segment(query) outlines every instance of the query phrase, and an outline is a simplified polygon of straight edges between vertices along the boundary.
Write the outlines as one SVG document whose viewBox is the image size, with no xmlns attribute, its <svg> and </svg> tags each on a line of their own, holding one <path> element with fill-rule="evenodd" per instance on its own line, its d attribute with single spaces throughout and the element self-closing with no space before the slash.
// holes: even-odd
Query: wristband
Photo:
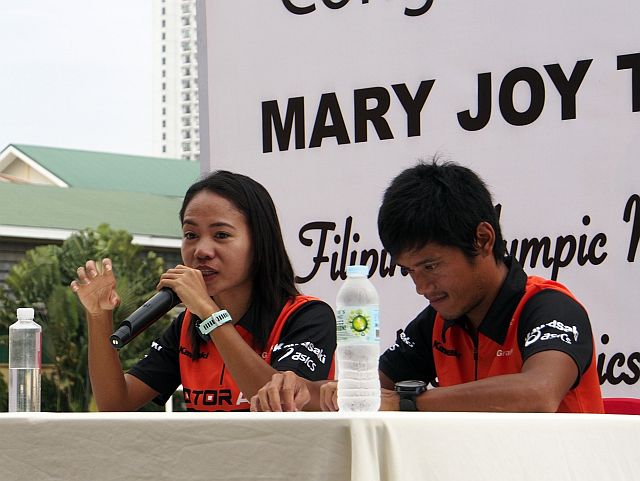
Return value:
<svg viewBox="0 0 640 481">
<path fill-rule="evenodd" d="M 206 338 L 208 338 L 209 334 L 217 328 L 233 320 L 227 310 L 220 310 L 212 314 L 207 318 L 196 324 L 198 331 Z"/>
</svg>

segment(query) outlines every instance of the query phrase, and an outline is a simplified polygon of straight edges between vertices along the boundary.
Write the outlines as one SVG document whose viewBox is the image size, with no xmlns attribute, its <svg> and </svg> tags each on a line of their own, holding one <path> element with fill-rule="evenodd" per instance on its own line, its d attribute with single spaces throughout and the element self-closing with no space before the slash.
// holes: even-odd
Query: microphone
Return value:
<svg viewBox="0 0 640 481">
<path fill-rule="evenodd" d="M 138 335 L 154 323 L 181 301 L 175 292 L 168 288 L 163 288 L 152 297 L 122 322 L 114 333 L 110 337 L 111 344 L 115 349 L 119 349 L 123 347 L 131 341 Z"/>
</svg>

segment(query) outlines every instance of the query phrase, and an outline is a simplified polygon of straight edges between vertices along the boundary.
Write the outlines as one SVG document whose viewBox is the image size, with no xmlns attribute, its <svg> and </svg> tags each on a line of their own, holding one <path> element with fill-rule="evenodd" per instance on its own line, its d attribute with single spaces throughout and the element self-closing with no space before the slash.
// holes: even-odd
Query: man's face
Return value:
<svg viewBox="0 0 640 481">
<path fill-rule="evenodd" d="M 426 298 L 434 309 L 445 319 L 454 319 L 466 315 L 472 320 L 481 321 L 493 299 L 488 299 L 488 284 L 487 279 L 489 266 L 486 256 L 480 256 L 470 259 L 457 247 L 445 246 L 435 243 L 429 243 L 421 248 L 403 252 L 395 258 L 396 263 L 409 273 L 416 287 L 416 292 Z M 488 260 L 495 266 L 495 262 L 492 258 Z"/>
</svg>

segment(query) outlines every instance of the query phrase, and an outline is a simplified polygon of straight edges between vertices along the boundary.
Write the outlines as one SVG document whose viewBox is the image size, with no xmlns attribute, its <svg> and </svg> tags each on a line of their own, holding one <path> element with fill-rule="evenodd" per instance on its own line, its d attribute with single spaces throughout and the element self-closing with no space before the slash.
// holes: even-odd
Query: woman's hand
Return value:
<svg viewBox="0 0 640 481">
<path fill-rule="evenodd" d="M 212 314 L 220 309 L 208 294 L 207 287 L 200 271 L 183 265 L 177 265 L 176 267 L 168 270 L 162 275 L 160 281 L 157 286 L 158 289 L 165 287 L 172 289 L 178 296 L 184 305 L 194 314 L 203 320 Z"/>
<path fill-rule="evenodd" d="M 99 264 L 92 260 L 87 261 L 85 265 L 78 268 L 77 273 L 78 278 L 70 283 L 70 287 L 78 296 L 88 314 L 96 316 L 112 310 L 119 305 L 120 299 L 116 291 L 116 280 L 113 271 L 112 263 L 110 259 L 106 258 Z"/>
<path fill-rule="evenodd" d="M 320 407 L 322 411 L 327 411 L 332 412 L 339 411 L 338 403 L 337 398 L 337 389 L 338 385 L 337 381 L 330 381 L 320 387 Z"/>
</svg>

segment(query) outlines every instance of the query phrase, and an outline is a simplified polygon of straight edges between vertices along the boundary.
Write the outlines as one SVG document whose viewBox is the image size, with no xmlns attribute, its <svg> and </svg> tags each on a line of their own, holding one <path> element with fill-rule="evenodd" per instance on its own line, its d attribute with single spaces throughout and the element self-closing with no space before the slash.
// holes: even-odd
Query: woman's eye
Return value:
<svg viewBox="0 0 640 481">
<path fill-rule="evenodd" d="M 196 238 L 196 237 L 195 233 L 191 232 L 186 232 L 182 234 L 185 239 L 192 239 Z"/>
<path fill-rule="evenodd" d="M 225 239 L 230 237 L 230 234 L 225 232 L 218 232 L 213 236 L 216 238 L 221 239 Z"/>
</svg>

